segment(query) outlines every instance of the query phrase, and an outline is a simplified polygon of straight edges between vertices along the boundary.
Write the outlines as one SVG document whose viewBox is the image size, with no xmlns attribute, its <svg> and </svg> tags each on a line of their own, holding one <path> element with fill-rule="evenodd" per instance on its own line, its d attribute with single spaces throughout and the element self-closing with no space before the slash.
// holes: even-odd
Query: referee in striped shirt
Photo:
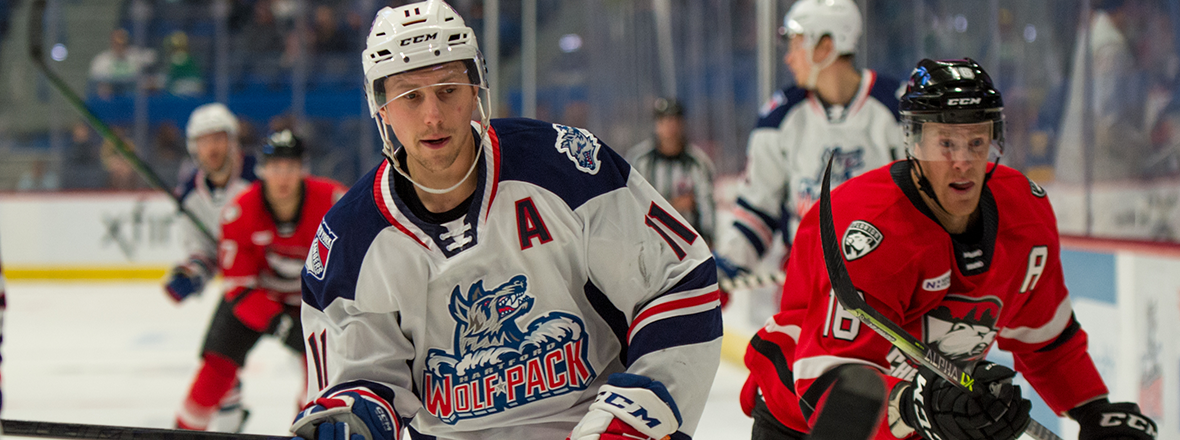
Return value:
<svg viewBox="0 0 1180 440">
<path fill-rule="evenodd" d="M 678 101 L 668 98 L 658 98 L 654 106 L 655 131 L 652 136 L 631 148 L 626 159 L 693 227 L 711 245 L 715 221 L 715 207 L 713 197 L 713 180 L 715 172 L 713 163 L 699 147 L 689 143 L 684 131 L 684 108 Z"/>
</svg>

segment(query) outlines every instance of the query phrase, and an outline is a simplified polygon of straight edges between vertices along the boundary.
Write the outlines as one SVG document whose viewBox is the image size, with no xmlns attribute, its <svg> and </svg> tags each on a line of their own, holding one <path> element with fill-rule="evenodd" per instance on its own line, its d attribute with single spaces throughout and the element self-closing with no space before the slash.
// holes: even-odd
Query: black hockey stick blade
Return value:
<svg viewBox="0 0 1180 440">
<path fill-rule="evenodd" d="M 289 440 L 293 437 L 210 432 L 166 429 L 65 423 L 11 420 L 0 420 L 5 437 L 27 437 L 69 439 L 93 439 L 188 440 Z"/>
<path fill-rule="evenodd" d="M 183 206 L 182 202 L 147 164 L 104 122 L 96 117 L 82 99 L 66 82 L 49 67 L 44 57 L 43 24 L 47 0 L 33 0 L 30 5 L 29 30 L 29 55 L 32 62 L 42 73 L 49 82 L 76 111 L 81 114 L 94 129 L 106 140 L 112 143 L 119 154 L 153 187 L 167 193 L 176 204 L 179 212 L 187 217 L 205 237 L 215 245 L 218 241 L 207 226 Z"/>
<path fill-rule="evenodd" d="M 833 158 L 829 158 L 823 177 L 819 205 L 819 216 L 821 243 L 825 263 L 834 294 L 841 306 L 883 337 L 913 360 L 930 369 L 952 383 L 973 392 L 974 379 L 968 374 L 936 350 L 926 345 L 871 307 L 858 293 L 847 270 L 836 234 L 832 212 L 830 188 L 830 177 Z M 1024 432 L 1038 440 L 1061 440 L 1061 438 L 1033 419 Z"/>
<path fill-rule="evenodd" d="M 816 417 L 816 421 L 808 437 L 811 440 L 867 440 L 873 437 L 880 422 L 886 396 L 885 385 L 878 372 L 864 366 L 848 366 L 841 369 L 821 411 Z"/>
</svg>

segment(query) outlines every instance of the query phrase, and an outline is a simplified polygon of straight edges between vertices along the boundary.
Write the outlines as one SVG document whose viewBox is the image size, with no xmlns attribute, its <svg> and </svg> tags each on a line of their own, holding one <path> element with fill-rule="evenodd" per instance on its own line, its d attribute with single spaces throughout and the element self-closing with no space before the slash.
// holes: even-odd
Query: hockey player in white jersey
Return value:
<svg viewBox="0 0 1180 440">
<path fill-rule="evenodd" d="M 773 236 L 779 231 L 788 251 L 799 219 L 819 198 L 820 181 L 828 156 L 835 156 L 832 175 L 833 185 L 899 158 L 902 136 L 897 105 L 904 84 L 868 69 L 858 70 L 852 62 L 862 27 L 861 15 L 853 0 L 797 0 L 785 16 L 782 33 L 790 45 L 784 61 L 797 83 L 776 92 L 760 111 L 760 118 L 748 141 L 745 175 L 739 187 L 732 222 L 720 224 L 714 244 L 718 265 L 724 275 L 732 277 L 752 269 L 774 244 Z"/>
<path fill-rule="evenodd" d="M 302 438 L 345 438 L 350 431 L 370 440 L 401 439 L 405 427 L 412 438 L 481 439 L 691 439 L 719 362 L 721 326 L 715 266 L 703 238 L 618 155 L 587 130 L 528 119 L 489 119 L 483 63 L 472 29 L 443 1 L 432 0 L 378 11 L 363 56 L 367 99 L 384 140 L 386 160 L 365 176 L 326 215 L 305 264 L 302 317 L 307 347 L 310 401 L 290 429 Z"/>
<path fill-rule="evenodd" d="M 192 213 L 216 239 L 220 239 L 220 213 L 225 204 L 247 190 L 255 179 L 255 157 L 242 154 L 238 141 L 238 120 L 224 104 L 210 103 L 197 107 L 191 114 L 186 126 L 187 149 L 198 167 L 175 191 L 185 210 Z M 177 303 L 194 294 L 201 294 L 207 282 L 218 272 L 217 243 L 211 240 L 187 218 L 180 221 L 180 237 L 187 256 L 171 269 L 164 283 L 164 291 Z M 240 429 L 248 413 L 240 404 L 240 385 L 236 386 L 222 398 L 219 410 L 212 418 L 201 416 L 195 406 L 186 404 L 179 412 L 176 424 L 178 428 L 235 432 Z"/>
</svg>

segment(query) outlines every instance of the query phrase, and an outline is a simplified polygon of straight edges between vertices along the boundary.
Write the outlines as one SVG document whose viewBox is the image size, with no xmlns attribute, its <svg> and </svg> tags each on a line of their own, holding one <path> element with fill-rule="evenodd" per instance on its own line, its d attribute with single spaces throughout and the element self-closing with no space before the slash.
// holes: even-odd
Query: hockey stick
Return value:
<svg viewBox="0 0 1180 440">
<path fill-rule="evenodd" d="M 66 423 L 10 420 L 0 420 L 5 436 L 71 439 L 126 439 L 149 440 L 289 440 L 293 437 L 210 432 L 166 429 Z"/>
<path fill-rule="evenodd" d="M 85 118 L 89 124 L 99 132 L 102 137 L 113 144 L 116 150 L 151 186 L 168 194 L 174 201 L 180 213 L 186 216 L 208 240 L 216 245 L 217 240 L 205 224 L 189 211 L 185 209 L 182 202 L 147 164 L 132 151 L 128 145 L 112 131 L 108 125 L 96 117 L 88 108 L 81 98 L 63 79 L 50 69 L 44 58 L 43 45 L 43 23 L 47 0 L 34 0 L 30 6 L 29 31 L 29 55 L 35 66 L 46 76 L 53 88 L 57 90 L 67 102 Z"/>
<path fill-rule="evenodd" d="M 781 270 L 769 273 L 749 273 L 740 275 L 730 278 L 719 277 L 718 283 L 720 288 L 724 291 L 729 292 L 745 289 L 755 289 L 774 286 L 780 286 L 784 283 L 786 275 Z"/>
<path fill-rule="evenodd" d="M 820 234 L 825 263 L 835 296 L 841 306 L 871 328 L 912 359 L 935 372 L 947 380 L 969 391 L 974 392 L 974 379 L 968 374 L 933 348 L 928 346 L 871 307 L 857 292 L 842 257 L 839 243 L 836 236 L 831 204 L 830 187 L 830 173 L 833 160 L 829 159 L 822 182 L 820 204 Z M 1062 440 L 1060 437 L 1031 418 L 1028 427 L 1023 432 L 1037 440 Z"/>
</svg>

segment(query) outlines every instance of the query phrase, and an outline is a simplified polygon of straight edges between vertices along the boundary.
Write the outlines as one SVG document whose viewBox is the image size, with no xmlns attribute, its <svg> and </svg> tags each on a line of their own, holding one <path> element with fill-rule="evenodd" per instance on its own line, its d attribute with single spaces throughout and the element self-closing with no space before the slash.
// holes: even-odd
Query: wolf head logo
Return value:
<svg viewBox="0 0 1180 440">
<path fill-rule="evenodd" d="M 557 124 L 553 125 L 558 134 L 555 147 L 560 151 L 565 153 L 570 160 L 574 162 L 578 169 L 589 174 L 597 174 L 600 164 L 597 158 L 600 144 L 595 136 L 586 130 Z"/>
<path fill-rule="evenodd" d="M 482 287 L 482 280 L 473 284 L 464 296 L 457 285 L 453 291 L 450 312 L 458 324 L 455 334 L 455 347 L 459 356 L 486 348 L 499 347 L 518 348 L 525 336 L 515 321 L 530 310 L 534 302 L 534 298 L 527 294 L 527 278 L 523 275 L 518 275 L 494 289 L 486 290 Z"/>
</svg>

